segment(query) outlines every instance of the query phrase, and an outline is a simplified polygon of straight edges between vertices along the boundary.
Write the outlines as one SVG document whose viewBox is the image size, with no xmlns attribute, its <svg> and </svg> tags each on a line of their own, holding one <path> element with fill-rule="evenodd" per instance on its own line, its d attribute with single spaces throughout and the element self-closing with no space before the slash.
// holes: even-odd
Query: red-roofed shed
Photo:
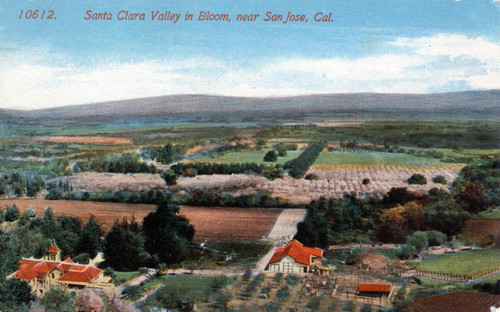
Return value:
<svg viewBox="0 0 500 312">
<path fill-rule="evenodd" d="M 388 293 L 392 290 L 392 285 L 388 284 L 358 284 L 357 292 L 363 292 L 382 293 Z"/>
</svg>

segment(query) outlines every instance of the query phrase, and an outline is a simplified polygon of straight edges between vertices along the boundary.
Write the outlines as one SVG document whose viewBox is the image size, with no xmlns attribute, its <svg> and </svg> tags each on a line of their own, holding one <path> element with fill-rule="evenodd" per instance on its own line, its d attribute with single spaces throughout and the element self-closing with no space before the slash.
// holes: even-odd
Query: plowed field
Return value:
<svg viewBox="0 0 500 312">
<path fill-rule="evenodd" d="M 109 137 L 93 136 L 53 136 L 49 137 L 38 137 L 37 140 L 42 142 L 59 143 L 67 143 L 88 144 L 96 144 L 119 145 L 131 145 L 133 144 L 130 139 Z"/>
<path fill-rule="evenodd" d="M 268 234 L 282 210 L 280 209 L 248 208 L 191 207 L 183 206 L 180 209 L 180 214 L 186 216 L 195 229 L 195 242 L 220 242 L 253 241 L 260 240 Z M 84 222 L 93 214 L 98 221 L 105 229 L 109 229 L 115 221 L 126 217 L 130 219 L 133 215 L 138 221 L 142 219 L 155 209 L 155 205 L 137 204 L 107 203 L 76 201 L 65 201 L 21 199 L 17 200 L 0 200 L 0 207 L 5 207 L 14 204 L 23 212 L 31 206 L 40 217 L 43 213 L 46 207 L 51 207 L 57 216 L 64 215 L 73 216 Z"/>
<path fill-rule="evenodd" d="M 434 296 L 416 300 L 408 305 L 406 311 L 413 312 L 460 312 L 485 311 L 490 311 L 490 307 L 494 306 L 498 307 L 500 300 L 500 295 L 493 295 L 468 291 L 464 291 L 462 292 L 458 292 Z"/>
</svg>

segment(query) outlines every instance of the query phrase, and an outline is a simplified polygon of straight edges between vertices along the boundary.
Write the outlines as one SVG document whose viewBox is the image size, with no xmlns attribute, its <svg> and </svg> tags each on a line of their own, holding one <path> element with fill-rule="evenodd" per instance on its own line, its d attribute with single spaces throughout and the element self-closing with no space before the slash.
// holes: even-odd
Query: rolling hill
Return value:
<svg viewBox="0 0 500 312">
<path fill-rule="evenodd" d="M 334 116 L 356 118 L 366 117 L 384 119 L 400 118 L 487 119 L 496 119 L 500 112 L 500 89 L 489 91 L 476 91 L 430 94 L 383 94 L 373 93 L 316 95 L 267 98 L 256 98 L 198 95 L 174 95 L 116 101 L 91 104 L 66 106 L 61 107 L 26 111 L 22 110 L 0 109 L 0 120 L 6 123 L 81 123 L 141 119 L 151 119 L 160 120 L 181 118 L 191 120 L 226 122 L 235 121 L 260 121 L 281 119 L 292 120 L 302 119 L 312 116 Z"/>
</svg>

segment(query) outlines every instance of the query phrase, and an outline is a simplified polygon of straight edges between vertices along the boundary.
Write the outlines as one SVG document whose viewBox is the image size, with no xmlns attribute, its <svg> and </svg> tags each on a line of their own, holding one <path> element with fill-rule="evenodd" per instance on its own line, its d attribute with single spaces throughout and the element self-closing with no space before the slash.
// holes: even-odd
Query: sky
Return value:
<svg viewBox="0 0 500 312">
<path fill-rule="evenodd" d="M 500 89 L 500 0 L 318 0 L 314 1 L 298 0 L 265 1 L 179 0 L 0 0 L 0 108 L 33 109 L 174 94 L 201 94 L 266 97 L 314 94 L 371 92 L 384 93 L 432 93 L 477 90 Z M 304 14 L 308 22 L 263 21 L 268 14 Z M 153 11 L 181 13 L 179 22 L 151 20 Z M 231 21 L 198 21 L 200 11 L 209 11 L 213 14 L 228 14 Z M 145 21 L 117 20 L 120 11 L 145 13 Z M 95 13 L 112 13 L 112 20 L 85 20 L 88 9 Z M 260 14 L 255 21 L 237 21 L 237 14 Z M 332 17 L 330 22 L 316 22 L 313 17 L 319 12 Z M 55 19 L 41 19 L 42 10 L 53 10 Z M 26 11 L 39 9 L 38 19 L 26 19 Z M 187 11 L 193 14 L 193 21 L 185 21 L 184 16 Z"/>
</svg>

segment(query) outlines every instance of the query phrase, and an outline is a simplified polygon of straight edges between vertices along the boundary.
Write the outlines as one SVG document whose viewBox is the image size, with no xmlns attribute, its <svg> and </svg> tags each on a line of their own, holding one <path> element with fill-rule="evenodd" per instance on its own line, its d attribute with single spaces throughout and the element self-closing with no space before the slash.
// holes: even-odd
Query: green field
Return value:
<svg viewBox="0 0 500 312">
<path fill-rule="evenodd" d="M 500 249 L 487 249 L 489 250 L 474 251 L 437 257 L 424 260 L 416 265 L 416 269 L 421 272 L 445 274 L 473 279 L 489 274 L 500 269 Z"/>
<path fill-rule="evenodd" d="M 406 166 L 428 166 L 441 164 L 440 160 L 429 158 L 419 157 L 411 155 L 398 153 L 372 152 L 340 152 L 336 151 L 332 152 L 326 151 L 322 151 L 313 165 L 330 165 L 328 164 L 341 165 L 355 164 L 362 165 L 383 165 Z"/>
<path fill-rule="evenodd" d="M 158 307 L 174 309 L 180 308 L 181 302 L 190 301 L 188 297 L 195 296 L 199 296 L 209 298 L 211 293 L 215 292 L 217 289 L 221 289 L 234 282 L 237 279 L 233 277 L 219 276 L 215 277 L 209 276 L 164 276 L 160 279 L 166 286 L 159 290 L 157 294 L 147 301 L 145 305 L 147 312 L 147 308 Z"/>
<path fill-rule="evenodd" d="M 115 271 L 114 273 L 113 280 L 113 284 L 114 282 L 115 286 L 120 285 L 132 280 L 141 275 L 142 274 L 137 271 L 127 272 L 123 272 Z"/>
<path fill-rule="evenodd" d="M 275 162 L 264 162 L 263 159 L 265 155 L 269 150 L 263 150 L 252 150 L 236 152 L 229 153 L 213 158 L 209 156 L 201 156 L 196 158 L 195 161 L 200 161 L 214 163 L 223 163 L 227 164 L 234 163 L 247 163 L 266 164 L 270 165 L 279 164 L 283 164 L 287 161 L 291 159 L 295 158 L 303 152 L 301 151 L 288 151 L 287 156 L 283 157 L 278 157 L 278 160 Z"/>
<path fill-rule="evenodd" d="M 271 245 L 258 243 L 214 243 L 206 245 L 206 250 L 202 250 L 199 248 L 191 248 L 186 258 L 179 266 L 185 269 L 211 269 L 230 266 L 250 264 L 257 261 L 270 250 Z"/>
</svg>

